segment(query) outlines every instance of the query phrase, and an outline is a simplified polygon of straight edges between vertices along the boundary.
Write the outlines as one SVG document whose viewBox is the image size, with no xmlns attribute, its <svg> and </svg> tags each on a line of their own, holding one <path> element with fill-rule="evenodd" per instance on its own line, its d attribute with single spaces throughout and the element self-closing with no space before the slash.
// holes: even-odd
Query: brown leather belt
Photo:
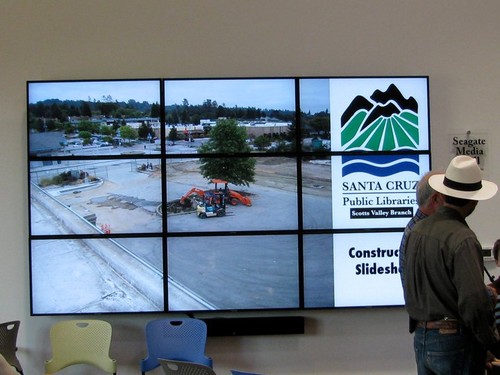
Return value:
<svg viewBox="0 0 500 375">
<path fill-rule="evenodd" d="M 452 330 L 460 328 L 459 327 L 459 322 L 456 320 L 437 320 L 433 321 L 418 321 L 417 323 L 417 327 L 421 328 L 432 329 L 448 329 Z"/>
</svg>

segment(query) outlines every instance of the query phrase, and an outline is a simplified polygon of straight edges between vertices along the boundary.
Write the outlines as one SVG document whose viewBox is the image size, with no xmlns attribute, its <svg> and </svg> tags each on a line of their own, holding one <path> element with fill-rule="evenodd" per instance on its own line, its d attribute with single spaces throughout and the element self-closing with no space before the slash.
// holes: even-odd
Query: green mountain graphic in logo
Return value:
<svg viewBox="0 0 500 375">
<path fill-rule="evenodd" d="M 357 96 L 341 116 L 341 143 L 345 150 L 381 151 L 404 150 L 413 150 L 417 148 L 419 143 L 418 114 L 418 102 L 412 97 L 406 99 L 395 85 L 391 84 L 385 92 L 377 90 L 372 94 L 369 100 L 361 96 Z"/>
</svg>

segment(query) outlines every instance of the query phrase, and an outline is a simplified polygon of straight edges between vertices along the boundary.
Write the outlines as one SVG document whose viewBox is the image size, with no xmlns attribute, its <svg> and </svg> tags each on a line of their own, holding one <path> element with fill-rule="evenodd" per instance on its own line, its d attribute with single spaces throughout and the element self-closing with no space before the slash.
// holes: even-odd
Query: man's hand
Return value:
<svg viewBox="0 0 500 375">
<path fill-rule="evenodd" d="M 490 351 L 487 351 L 486 363 L 485 367 L 486 369 L 490 369 L 494 367 L 495 366 L 500 366 L 500 360 L 496 358 L 494 354 Z"/>
<path fill-rule="evenodd" d="M 489 285 L 487 287 L 489 297 L 490 296 L 493 306 L 495 306 L 497 302 L 498 295 L 496 289 L 493 287 Z"/>
</svg>

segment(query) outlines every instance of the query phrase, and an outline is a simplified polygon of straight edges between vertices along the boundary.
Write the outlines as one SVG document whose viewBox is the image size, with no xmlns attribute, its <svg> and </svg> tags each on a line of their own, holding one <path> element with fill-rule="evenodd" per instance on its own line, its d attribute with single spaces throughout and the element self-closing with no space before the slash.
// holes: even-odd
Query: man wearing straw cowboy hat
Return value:
<svg viewBox="0 0 500 375">
<path fill-rule="evenodd" d="M 465 220 L 474 210 L 478 201 L 492 198 L 497 193 L 497 184 L 481 179 L 481 172 L 474 158 L 464 155 L 453 158 L 444 174 L 435 174 L 429 178 L 429 184 L 436 191 L 444 195 L 444 204 L 431 216 L 417 223 L 407 237 L 405 246 L 406 252 L 404 267 L 406 281 L 404 285 L 405 305 L 410 317 L 418 322 L 413 339 L 418 375 L 484 374 L 487 349 L 498 341 L 498 334 L 495 327 L 493 311 L 494 305 L 491 294 L 484 283 L 482 248 L 475 234 L 468 226 Z"/>
</svg>

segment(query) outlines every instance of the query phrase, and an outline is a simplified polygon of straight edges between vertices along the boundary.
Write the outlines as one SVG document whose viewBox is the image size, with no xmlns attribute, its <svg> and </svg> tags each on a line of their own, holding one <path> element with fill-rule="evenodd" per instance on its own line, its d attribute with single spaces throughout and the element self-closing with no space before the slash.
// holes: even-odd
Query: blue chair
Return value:
<svg viewBox="0 0 500 375">
<path fill-rule="evenodd" d="M 147 351 L 147 357 L 141 360 L 140 364 L 142 375 L 160 366 L 159 358 L 197 363 L 213 368 L 213 360 L 205 355 L 205 351 L 207 336 L 207 327 L 205 322 L 201 320 L 192 318 L 162 318 L 148 322 L 145 328 Z"/>
<path fill-rule="evenodd" d="M 262 375 L 264 374 L 250 372 L 246 372 L 237 370 L 231 370 L 232 375 Z"/>
<path fill-rule="evenodd" d="M 164 371 L 165 375 L 216 375 L 215 371 L 210 367 L 201 364 L 189 362 L 161 359 L 160 357 L 159 361 L 161 364 Z"/>
</svg>

